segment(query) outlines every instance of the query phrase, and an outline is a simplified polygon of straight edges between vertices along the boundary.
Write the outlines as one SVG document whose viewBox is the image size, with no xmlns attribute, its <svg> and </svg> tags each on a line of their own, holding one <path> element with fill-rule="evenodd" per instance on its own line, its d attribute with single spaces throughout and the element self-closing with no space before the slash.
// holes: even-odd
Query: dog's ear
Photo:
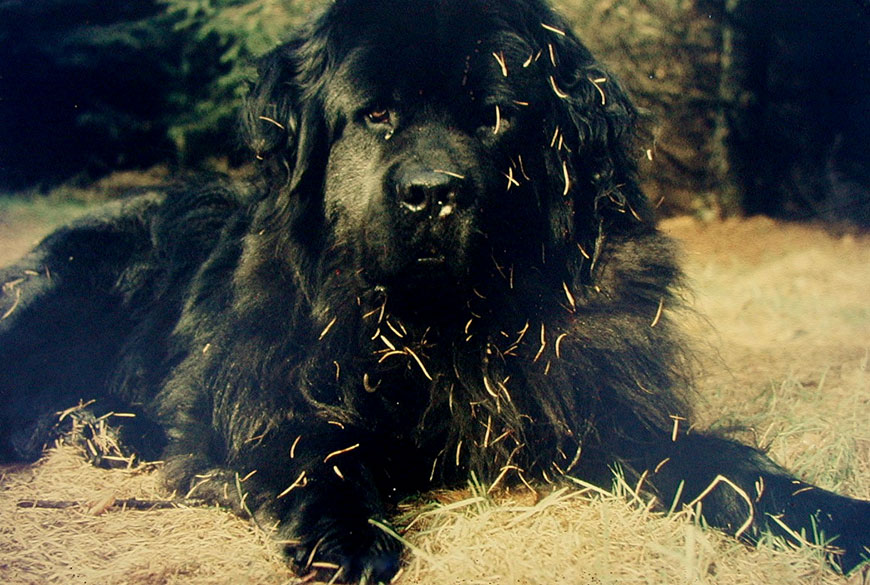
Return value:
<svg viewBox="0 0 870 585">
<path fill-rule="evenodd" d="M 543 23 L 536 34 L 542 51 L 538 63 L 546 78 L 552 106 L 550 113 L 552 123 L 546 156 L 549 176 L 562 178 L 564 184 L 555 183 L 553 196 L 569 200 L 571 205 L 553 205 L 553 237 L 563 241 L 599 232 L 603 228 L 614 230 L 630 230 L 634 227 L 648 228 L 653 222 L 653 211 L 639 185 L 636 173 L 642 150 L 638 146 L 638 113 L 616 79 L 601 65 L 561 19 L 554 16 L 554 23 Z M 595 242 L 580 242 L 593 248 Z"/>
<path fill-rule="evenodd" d="M 317 130 L 322 124 L 320 109 L 315 102 L 311 91 L 306 89 L 306 80 L 310 77 L 311 59 L 305 57 L 305 53 L 311 54 L 310 43 L 294 40 L 280 46 L 261 58 L 258 68 L 258 78 L 251 88 L 245 102 L 241 123 L 244 140 L 253 153 L 268 184 L 273 187 L 294 191 L 300 183 L 308 168 L 312 154 L 316 147 Z"/>
</svg>

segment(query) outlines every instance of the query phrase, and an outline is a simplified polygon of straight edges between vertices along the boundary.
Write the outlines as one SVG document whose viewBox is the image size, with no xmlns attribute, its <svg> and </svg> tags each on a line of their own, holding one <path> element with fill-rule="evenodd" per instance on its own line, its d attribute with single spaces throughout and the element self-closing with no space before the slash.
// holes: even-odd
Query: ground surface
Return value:
<svg viewBox="0 0 870 585">
<path fill-rule="evenodd" d="M 819 228 L 784 224 L 756 218 L 701 225 L 690 219 L 667 220 L 663 228 L 683 243 L 697 313 L 684 318 L 699 347 L 701 416 L 704 425 L 727 426 L 738 420 L 747 425 L 741 435 L 748 441 L 769 447 L 774 458 L 811 482 L 870 499 L 870 376 L 867 368 L 870 333 L 870 236 L 833 235 Z M 768 583 L 866 583 L 859 574 L 847 580 L 825 569 L 813 551 L 786 551 L 768 546 L 752 549 L 696 525 L 686 511 L 665 517 L 651 513 L 622 486 L 622 498 L 587 490 L 557 492 L 536 500 L 524 492 L 499 497 L 497 503 L 473 490 L 438 495 L 442 506 L 428 512 L 404 535 L 415 548 L 398 583 L 426 585 Z M 159 489 L 152 467 L 108 471 L 90 467 L 72 447 L 53 449 L 39 465 L 0 469 L 0 582 L 10 584 L 182 584 L 297 583 L 256 527 L 215 509 L 128 510 L 110 506 L 114 498 L 162 499 L 168 496 Z M 49 205 L 0 206 L 0 266 L 23 253 L 52 223 L 77 210 Z M 19 501 L 34 499 L 71 501 L 82 504 L 63 509 L 18 508 Z"/>
</svg>

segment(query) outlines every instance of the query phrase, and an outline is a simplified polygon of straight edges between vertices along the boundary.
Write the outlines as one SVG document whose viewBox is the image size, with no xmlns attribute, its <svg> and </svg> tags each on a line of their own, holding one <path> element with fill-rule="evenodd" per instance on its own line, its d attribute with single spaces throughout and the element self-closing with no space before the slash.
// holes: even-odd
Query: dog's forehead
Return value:
<svg viewBox="0 0 870 585">
<path fill-rule="evenodd" d="M 494 28 L 445 34 L 445 29 L 430 22 L 417 22 L 406 29 L 393 29 L 386 33 L 378 30 L 369 35 L 359 31 L 351 45 L 346 38 L 343 50 L 335 53 L 333 83 L 327 84 L 327 109 L 349 111 L 361 106 L 377 103 L 396 103 L 415 100 L 421 95 L 429 99 L 447 95 L 452 102 L 464 94 L 484 98 L 486 94 L 513 95 L 512 86 L 532 85 L 522 81 L 533 72 L 518 65 L 536 52 L 524 37 L 510 30 Z M 513 65 L 515 73 L 509 78 L 502 73 L 509 63 Z"/>
<path fill-rule="evenodd" d="M 366 43 L 350 51 L 337 67 L 335 78 L 339 81 L 333 87 L 341 90 L 352 89 L 354 95 L 363 100 L 383 102 L 399 102 L 416 93 L 430 95 L 439 91 L 455 92 L 461 84 L 461 79 L 467 59 L 460 47 L 441 48 L 436 56 L 433 51 L 422 50 L 418 47 L 406 48 L 387 45 Z"/>
</svg>

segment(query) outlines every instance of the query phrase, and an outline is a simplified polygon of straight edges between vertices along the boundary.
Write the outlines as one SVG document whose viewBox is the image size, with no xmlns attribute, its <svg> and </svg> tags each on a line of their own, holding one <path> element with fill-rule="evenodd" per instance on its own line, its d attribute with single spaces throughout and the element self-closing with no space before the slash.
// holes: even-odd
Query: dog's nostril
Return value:
<svg viewBox="0 0 870 585">
<path fill-rule="evenodd" d="M 436 193 L 435 197 L 435 201 L 439 206 L 443 206 L 452 205 L 456 202 L 457 196 L 456 191 L 451 188 L 446 188 Z"/>
<path fill-rule="evenodd" d="M 459 188 L 463 178 L 459 174 L 431 171 L 417 171 L 404 174 L 397 186 L 398 201 L 404 208 L 413 212 L 420 212 L 431 208 L 443 210 L 438 217 L 444 217 L 453 212 L 458 198 Z M 448 211 L 442 212 L 447 207 Z"/>
<path fill-rule="evenodd" d="M 416 212 L 425 210 L 428 205 L 428 198 L 427 187 L 420 185 L 409 185 L 401 195 L 401 202 L 403 206 L 412 211 Z"/>
</svg>

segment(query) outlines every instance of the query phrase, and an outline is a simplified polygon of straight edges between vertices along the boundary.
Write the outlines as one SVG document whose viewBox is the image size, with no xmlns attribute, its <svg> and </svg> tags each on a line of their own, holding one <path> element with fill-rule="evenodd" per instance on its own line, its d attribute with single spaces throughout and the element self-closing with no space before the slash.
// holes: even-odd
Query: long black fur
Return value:
<svg viewBox="0 0 870 585">
<path fill-rule="evenodd" d="M 614 78 L 595 60 L 560 18 L 537 0 L 338 0 L 289 42 L 265 57 L 245 109 L 244 134 L 261 167 L 261 180 L 251 188 L 187 187 L 121 201 L 48 237 L 34 252 L 0 274 L 0 453 L 4 459 L 34 460 L 52 434 L 54 412 L 91 397 L 106 409 L 120 403 L 140 414 L 126 434 L 137 447 L 164 459 L 168 485 L 241 508 L 234 481 L 241 476 L 246 508 L 278 522 L 278 537 L 293 542 L 287 551 L 303 569 L 316 560 L 338 564 L 342 580 L 387 581 L 398 569 L 399 545 L 368 520 L 387 520 L 396 498 L 435 486 L 462 484 L 473 471 L 486 482 L 558 482 L 568 474 L 606 485 L 617 465 L 666 504 L 702 498 L 706 520 L 751 540 L 767 529 L 783 533 L 774 516 L 795 530 L 820 531 L 843 551 L 835 560 L 847 571 L 859 564 L 870 543 L 870 504 L 805 486 L 754 449 L 691 429 L 686 356 L 672 318 L 679 305 L 680 275 L 671 243 L 657 231 L 635 175 L 635 111 Z"/>
</svg>

